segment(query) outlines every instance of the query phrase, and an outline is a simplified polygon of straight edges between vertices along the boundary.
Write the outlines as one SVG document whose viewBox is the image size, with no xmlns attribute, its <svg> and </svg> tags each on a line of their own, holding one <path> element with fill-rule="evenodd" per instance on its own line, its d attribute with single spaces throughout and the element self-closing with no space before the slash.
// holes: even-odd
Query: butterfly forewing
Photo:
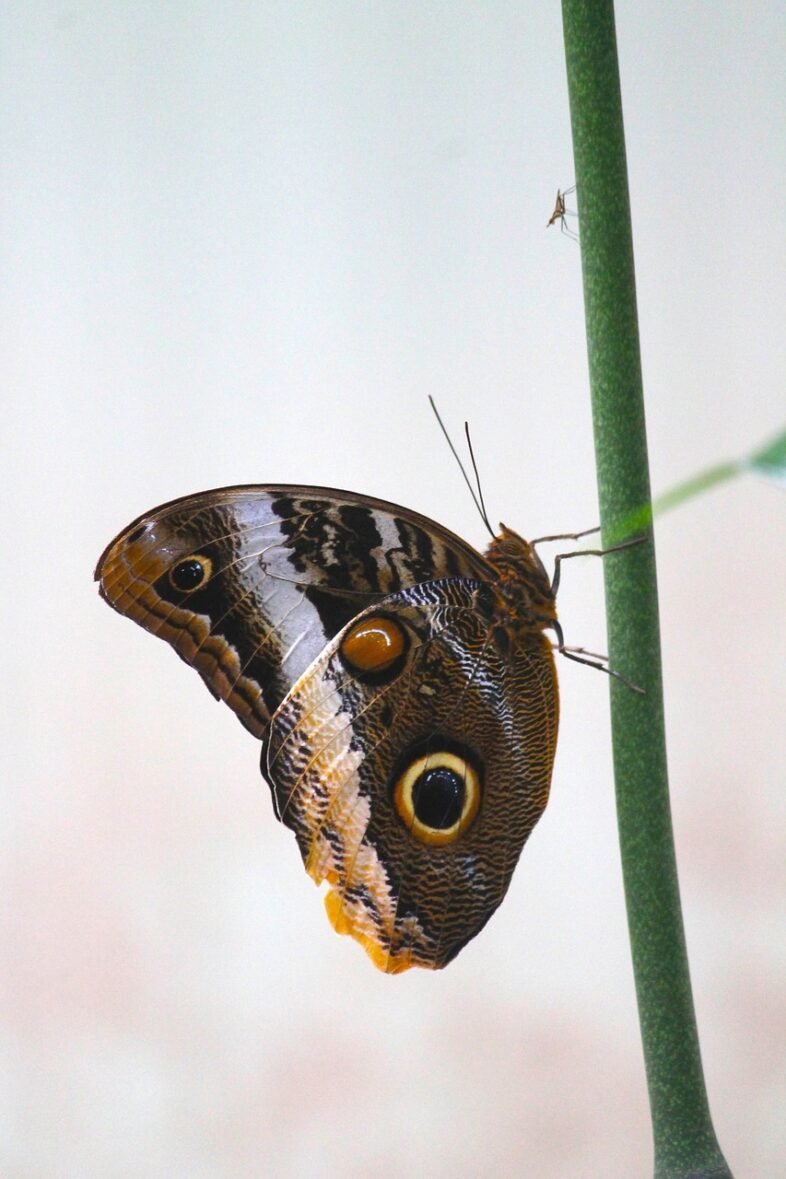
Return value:
<svg viewBox="0 0 786 1179">
<path fill-rule="evenodd" d="M 110 605 L 171 644 L 185 661 L 196 667 L 213 694 L 226 701 L 252 733 L 263 738 L 274 709 L 332 636 L 371 601 L 384 594 L 433 577 L 474 575 L 486 568 L 482 558 L 461 540 L 425 518 L 390 504 L 319 488 L 253 486 L 222 489 L 173 501 L 135 520 L 110 544 L 95 570 L 103 595 Z"/>
</svg>

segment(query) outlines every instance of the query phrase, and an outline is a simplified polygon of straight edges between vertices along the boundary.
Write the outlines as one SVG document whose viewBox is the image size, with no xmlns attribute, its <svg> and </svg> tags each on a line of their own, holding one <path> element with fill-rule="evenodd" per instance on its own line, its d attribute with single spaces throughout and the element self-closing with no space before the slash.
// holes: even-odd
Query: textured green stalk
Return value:
<svg viewBox="0 0 786 1179">
<path fill-rule="evenodd" d="M 631 945 L 653 1127 L 656 1179 L 702 1179 L 731 1176 L 712 1127 L 703 1077 L 680 906 L 667 780 L 654 545 L 649 528 L 646 543 L 604 559 L 611 664 L 646 692 L 641 696 L 615 681 L 610 686 L 618 823 Z M 637 513 L 651 510 L 627 176 L 612 0 L 563 0 L 563 19 L 574 150 L 590 374 L 603 542 L 614 539 L 621 525 Z"/>
</svg>

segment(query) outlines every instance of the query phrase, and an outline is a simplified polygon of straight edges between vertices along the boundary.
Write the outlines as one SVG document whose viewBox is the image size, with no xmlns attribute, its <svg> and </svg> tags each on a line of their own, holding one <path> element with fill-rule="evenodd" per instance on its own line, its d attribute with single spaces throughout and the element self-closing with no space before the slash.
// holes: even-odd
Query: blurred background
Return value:
<svg viewBox="0 0 786 1179">
<path fill-rule="evenodd" d="M 6 1179 L 187 1176 L 192 1179 L 518 1175 L 617 1179 L 651 1173 L 650 1133 L 615 833 L 606 678 L 561 660 L 562 724 L 551 804 L 523 856 L 504 906 L 446 972 L 381 976 L 356 944 L 333 934 L 289 832 L 274 820 L 254 741 L 171 652 L 100 603 L 91 575 L 102 547 L 134 516 L 171 497 L 229 483 L 290 481 L 344 487 L 409 505 L 482 546 L 485 532 L 426 404 L 431 393 L 458 439 L 469 418 L 490 514 L 530 536 L 589 527 L 597 520 L 578 245 L 546 224 L 558 189 L 574 183 L 559 6 L 512 3 L 107 3 L 34 0 L 2 7 L 0 45 L 1 238 L 5 703 L 2 710 L 2 1075 L 0 1173 Z M 782 1176 L 786 1098 L 783 905 L 786 497 L 751 475 L 665 516 L 657 529 L 671 784 L 685 918 L 708 1088 L 720 1140 L 737 1176 Z M 660 492 L 717 460 L 745 454 L 785 424 L 784 10 L 764 0 L 689 6 L 668 2 L 617 5 L 653 486 Z M 568 642 L 604 649 L 601 566 L 590 558 L 565 567 L 559 607 Z"/>
</svg>

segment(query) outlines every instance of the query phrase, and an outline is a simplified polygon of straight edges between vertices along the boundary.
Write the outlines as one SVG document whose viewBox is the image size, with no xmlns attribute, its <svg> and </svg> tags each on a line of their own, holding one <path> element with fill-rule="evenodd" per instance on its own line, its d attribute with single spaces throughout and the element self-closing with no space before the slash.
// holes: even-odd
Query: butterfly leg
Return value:
<svg viewBox="0 0 786 1179">
<path fill-rule="evenodd" d="M 561 575 L 561 562 L 566 559 L 590 555 L 602 557 L 633 547 L 645 542 L 647 538 L 643 535 L 603 549 L 591 550 L 579 550 L 567 553 L 559 554 L 555 557 L 554 572 L 551 583 L 553 593 L 556 597 Z M 568 539 L 577 539 L 592 532 L 598 531 L 598 529 L 591 529 L 584 533 L 580 533 Z"/>
<path fill-rule="evenodd" d="M 542 536 L 530 541 L 530 544 L 534 547 L 542 543 L 554 542 L 561 540 L 578 540 L 588 535 L 594 534 L 600 531 L 600 525 L 574 533 L 567 533 Z"/>
<path fill-rule="evenodd" d="M 645 690 L 631 681 L 621 673 L 608 666 L 608 656 L 594 653 L 579 647 L 569 647 L 565 645 L 563 632 L 559 623 L 555 619 L 551 624 L 557 636 L 557 643 L 556 648 L 560 654 L 569 659 L 603 672 L 619 681 L 636 694 L 645 695 Z"/>
</svg>

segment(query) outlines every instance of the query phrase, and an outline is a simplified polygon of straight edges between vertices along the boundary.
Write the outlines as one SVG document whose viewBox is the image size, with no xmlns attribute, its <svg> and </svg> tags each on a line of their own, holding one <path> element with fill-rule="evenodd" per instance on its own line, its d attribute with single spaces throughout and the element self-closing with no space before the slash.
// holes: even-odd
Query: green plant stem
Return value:
<svg viewBox="0 0 786 1179">
<path fill-rule="evenodd" d="M 702 1179 L 731 1176 L 713 1130 L 703 1077 L 681 913 L 667 781 L 655 559 L 652 532 L 647 530 L 647 543 L 609 557 L 604 561 L 610 657 L 614 667 L 646 690 L 643 696 L 611 681 L 612 728 L 619 835 L 631 945 L 653 1128 L 656 1179 Z M 650 496 L 627 175 L 612 0 L 563 0 L 563 19 L 575 163 L 589 361 L 603 543 L 613 540 L 616 527 L 650 503 Z"/>
</svg>

